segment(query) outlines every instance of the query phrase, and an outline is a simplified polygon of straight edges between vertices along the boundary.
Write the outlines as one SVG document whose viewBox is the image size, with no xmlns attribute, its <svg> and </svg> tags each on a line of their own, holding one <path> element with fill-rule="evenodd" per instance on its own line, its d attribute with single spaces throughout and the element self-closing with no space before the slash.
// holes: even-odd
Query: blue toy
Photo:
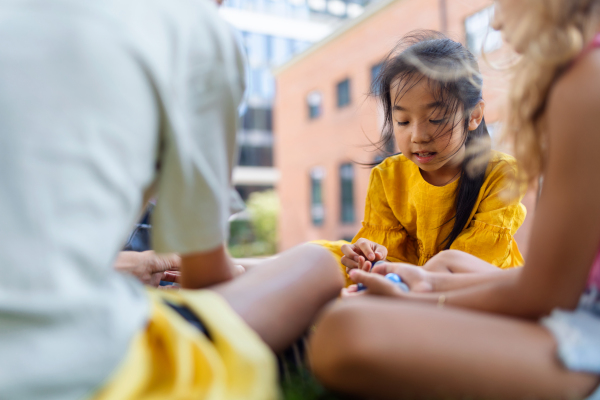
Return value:
<svg viewBox="0 0 600 400">
<path fill-rule="evenodd" d="M 398 275 L 394 273 L 388 273 L 384 278 L 390 281 L 400 288 L 402 291 L 407 292 L 410 290 L 408 286 L 404 283 Z M 358 283 L 357 287 L 357 291 L 363 291 L 367 289 L 367 288 L 364 284 L 360 283 Z"/>
</svg>

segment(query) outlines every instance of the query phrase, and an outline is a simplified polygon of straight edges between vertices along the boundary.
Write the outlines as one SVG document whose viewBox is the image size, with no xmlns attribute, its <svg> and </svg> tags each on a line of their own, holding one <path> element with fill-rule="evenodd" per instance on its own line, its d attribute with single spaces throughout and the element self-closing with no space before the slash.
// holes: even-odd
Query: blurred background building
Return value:
<svg viewBox="0 0 600 400">
<path fill-rule="evenodd" d="M 219 11 L 222 17 L 237 30 L 238 38 L 246 50 L 248 87 L 245 108 L 242 113 L 238 142 L 240 147 L 239 166 L 234 170 L 233 179 L 236 188 L 248 206 L 247 212 L 242 213 L 231 223 L 230 252 L 237 257 L 271 254 L 276 250 L 277 209 L 273 205 L 278 204 L 276 196 L 268 191 L 275 187 L 281 175 L 274 165 L 273 105 L 277 90 L 273 69 L 287 62 L 293 57 L 328 36 L 345 21 L 360 16 L 370 0 L 225 0 Z"/>
<path fill-rule="evenodd" d="M 321 239 L 335 240 L 352 238 L 361 226 L 370 170 L 368 165 L 395 148 L 379 149 L 372 145 L 379 140 L 383 117 L 375 99 L 368 95 L 383 60 L 401 37 L 412 30 L 429 29 L 444 31 L 449 37 L 465 44 L 479 57 L 483 48 L 492 62 L 507 53 L 499 33 L 488 28 L 493 14 L 492 2 L 487 0 L 380 0 L 366 6 L 365 10 L 354 18 L 346 21 L 328 35 L 293 57 L 275 70 L 277 91 L 273 110 L 274 118 L 274 158 L 279 177 L 276 186 L 282 207 L 279 219 L 278 239 L 280 251 L 310 240 Z M 506 77 L 480 60 L 484 81 L 485 116 L 493 136 L 501 117 L 506 89 Z M 517 235 L 520 247 L 525 252 L 528 227 L 527 221 Z M 533 195 L 527 199 L 529 211 L 533 208 Z"/>
<path fill-rule="evenodd" d="M 331 33 L 342 21 L 362 14 L 365 6 L 370 0 L 226 0 L 220 10 L 220 14 L 237 30 L 246 50 L 249 69 L 247 76 L 248 80 L 247 103 L 242 117 L 241 130 L 238 136 L 240 151 L 239 167 L 234 171 L 234 184 L 245 201 L 252 192 L 273 189 L 280 175 L 273 166 L 273 102 L 276 91 L 275 79 L 272 72 L 273 68 L 281 65 Z"/>
</svg>

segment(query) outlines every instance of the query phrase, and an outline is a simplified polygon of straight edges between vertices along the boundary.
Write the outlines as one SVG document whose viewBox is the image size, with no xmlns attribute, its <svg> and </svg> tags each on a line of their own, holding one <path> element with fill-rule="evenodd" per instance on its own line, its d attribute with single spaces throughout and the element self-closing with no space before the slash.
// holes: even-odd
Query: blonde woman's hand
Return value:
<svg viewBox="0 0 600 400">
<path fill-rule="evenodd" d="M 381 276 L 384 276 L 390 273 L 396 273 L 409 288 L 411 292 L 429 292 L 434 291 L 434 281 L 436 273 L 425 270 L 424 268 L 409 264 L 401 263 L 381 262 L 374 266 L 372 272 Z"/>
<path fill-rule="evenodd" d="M 367 290 L 359 292 L 357 285 L 352 285 L 347 288 L 343 289 L 341 294 L 343 298 L 370 294 L 375 295 L 401 297 L 404 292 L 395 284 L 384 278 L 389 273 L 394 273 L 398 275 L 406 285 L 410 288 L 411 292 L 429 292 L 434 291 L 434 287 L 433 283 L 436 274 L 425 270 L 421 267 L 403 263 L 381 262 L 374 266 L 371 272 L 356 270 L 350 271 L 350 276 L 353 281 L 365 285 Z"/>
<path fill-rule="evenodd" d="M 370 271 L 371 267 L 375 262 L 385 260 L 388 253 L 387 248 L 379 244 L 363 238 L 361 238 L 353 244 L 346 244 L 341 247 L 341 250 L 344 255 L 341 259 L 341 263 L 346 267 L 347 271 L 358 268 L 364 271 Z"/>
</svg>

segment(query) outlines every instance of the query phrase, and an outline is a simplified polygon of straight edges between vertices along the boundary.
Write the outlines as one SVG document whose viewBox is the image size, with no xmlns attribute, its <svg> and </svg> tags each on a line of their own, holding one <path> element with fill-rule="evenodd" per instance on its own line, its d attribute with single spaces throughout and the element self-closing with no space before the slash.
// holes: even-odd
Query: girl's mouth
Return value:
<svg viewBox="0 0 600 400">
<path fill-rule="evenodd" d="M 424 164 L 430 162 L 434 158 L 437 153 L 435 152 L 420 152 L 416 153 L 413 153 L 419 162 Z"/>
</svg>

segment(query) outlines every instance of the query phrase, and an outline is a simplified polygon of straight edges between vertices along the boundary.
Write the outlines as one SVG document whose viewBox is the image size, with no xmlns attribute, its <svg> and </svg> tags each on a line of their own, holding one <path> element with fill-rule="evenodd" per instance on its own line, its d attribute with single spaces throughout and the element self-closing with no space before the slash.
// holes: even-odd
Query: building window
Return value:
<svg viewBox="0 0 600 400">
<path fill-rule="evenodd" d="M 316 119 L 321 115 L 322 111 L 322 94 L 318 91 L 312 91 L 307 97 L 308 114 L 310 119 Z"/>
<path fill-rule="evenodd" d="M 490 25 L 494 14 L 494 7 L 492 6 L 472 15 L 465 20 L 466 39 L 469 50 L 476 55 L 481 55 L 482 49 L 486 53 L 492 52 L 502 46 L 502 38 L 500 32 L 492 29 Z"/>
<path fill-rule="evenodd" d="M 245 113 L 242 118 L 242 123 L 243 129 L 248 130 L 263 130 L 272 131 L 272 108 L 248 107 Z"/>
<path fill-rule="evenodd" d="M 322 185 L 323 187 L 324 169 L 321 167 L 316 167 L 311 170 L 310 174 L 311 186 L 311 208 L 310 208 L 312 223 L 316 226 L 321 226 L 324 221 L 323 190 Z"/>
<path fill-rule="evenodd" d="M 355 221 L 354 204 L 354 196 L 353 189 L 354 173 L 352 164 L 349 163 L 340 165 L 341 198 L 341 223 L 352 223 Z"/>
<path fill-rule="evenodd" d="M 378 89 L 375 85 L 384 63 L 382 62 L 372 66 L 371 71 L 371 90 L 374 94 L 378 95 L 379 94 Z"/>
<path fill-rule="evenodd" d="M 346 79 L 337 84 L 337 104 L 339 108 L 346 106 L 350 103 L 350 79 Z"/>
</svg>

